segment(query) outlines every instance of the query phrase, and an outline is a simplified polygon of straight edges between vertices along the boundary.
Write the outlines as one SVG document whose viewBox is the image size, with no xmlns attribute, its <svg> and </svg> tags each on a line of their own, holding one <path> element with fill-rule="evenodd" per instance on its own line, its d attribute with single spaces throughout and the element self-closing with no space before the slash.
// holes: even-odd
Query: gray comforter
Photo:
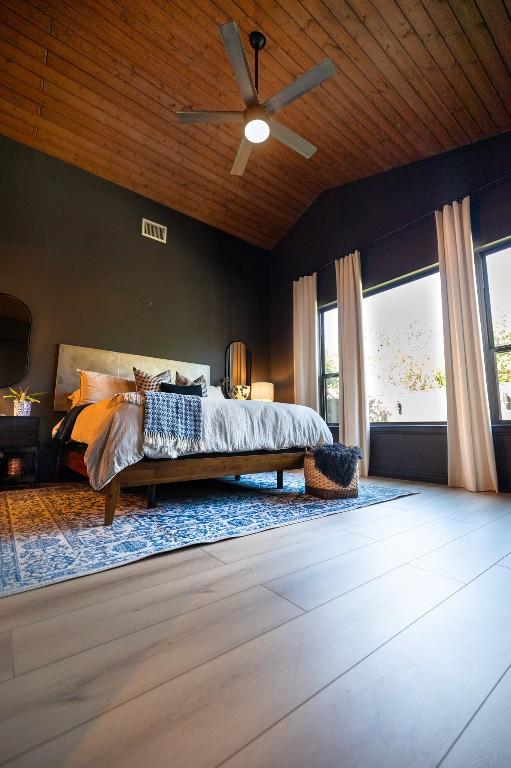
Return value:
<svg viewBox="0 0 511 768">
<path fill-rule="evenodd" d="M 222 453 L 264 450 L 279 450 L 294 447 L 326 445 L 332 442 L 332 435 L 324 420 L 312 409 L 298 405 L 231 400 L 220 400 L 204 398 L 202 438 L 199 448 L 194 453 Z M 102 401 L 88 407 L 78 416 L 72 434 L 72 439 L 87 444 L 85 459 L 91 486 L 99 491 L 122 469 L 139 461 L 143 458 L 174 458 L 186 454 L 177 447 L 145 445 L 143 426 L 144 420 L 143 399 L 134 397 L 131 403 L 120 396 L 111 400 Z"/>
</svg>

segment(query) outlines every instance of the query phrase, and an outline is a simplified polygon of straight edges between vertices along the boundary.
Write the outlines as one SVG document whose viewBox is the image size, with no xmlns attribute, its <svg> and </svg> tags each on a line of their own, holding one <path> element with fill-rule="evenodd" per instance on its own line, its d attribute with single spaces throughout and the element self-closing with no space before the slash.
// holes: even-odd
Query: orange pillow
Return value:
<svg viewBox="0 0 511 768">
<path fill-rule="evenodd" d="M 67 398 L 70 402 L 70 408 L 74 407 L 80 404 L 80 388 L 74 390 L 71 394 L 67 396 Z"/>
<path fill-rule="evenodd" d="M 119 393 L 135 391 L 135 381 L 98 372 L 80 370 L 80 396 L 78 404 L 92 403 L 111 398 Z"/>
</svg>

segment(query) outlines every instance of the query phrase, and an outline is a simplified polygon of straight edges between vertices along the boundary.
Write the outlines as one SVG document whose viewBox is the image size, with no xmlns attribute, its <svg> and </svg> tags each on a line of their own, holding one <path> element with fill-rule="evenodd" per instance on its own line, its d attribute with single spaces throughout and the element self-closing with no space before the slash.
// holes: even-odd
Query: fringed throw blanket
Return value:
<svg viewBox="0 0 511 768">
<path fill-rule="evenodd" d="M 362 453 L 359 447 L 353 446 L 346 446 L 340 443 L 335 443 L 331 445 L 327 445 L 314 449 L 314 455 L 316 468 L 325 475 L 328 479 L 345 487 L 349 485 L 352 480 L 356 470 L 358 460 L 362 458 Z"/>
<path fill-rule="evenodd" d="M 145 395 L 146 404 L 144 422 L 144 444 L 157 450 L 164 449 L 168 450 L 175 448 L 184 452 L 200 450 L 202 433 L 202 398 L 197 396 L 147 391 Z"/>
<path fill-rule="evenodd" d="M 197 396 L 148 391 L 141 393 L 124 393 L 116 397 L 116 402 L 122 401 L 145 406 L 144 415 L 144 446 L 161 452 L 171 452 L 176 449 L 183 453 L 193 452 L 202 450 L 202 435 L 203 423 L 202 398 Z"/>
</svg>

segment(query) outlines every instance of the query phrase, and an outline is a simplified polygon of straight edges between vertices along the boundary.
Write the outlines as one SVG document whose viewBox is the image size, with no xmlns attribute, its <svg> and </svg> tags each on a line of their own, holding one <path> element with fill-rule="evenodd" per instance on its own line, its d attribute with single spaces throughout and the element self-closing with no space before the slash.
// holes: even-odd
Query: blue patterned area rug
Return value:
<svg viewBox="0 0 511 768">
<path fill-rule="evenodd" d="M 399 489 L 360 483 L 358 499 L 324 500 L 305 494 L 303 474 L 285 473 L 284 490 L 276 490 L 276 473 L 243 476 L 239 483 L 229 478 L 220 481 L 163 487 L 157 508 L 145 509 L 145 494 L 122 492 L 112 527 L 103 527 L 104 496 L 85 485 L 69 484 L 0 493 L 0 597 L 116 567 L 157 554 L 193 545 L 210 543 L 391 500 L 410 493 Z"/>
</svg>

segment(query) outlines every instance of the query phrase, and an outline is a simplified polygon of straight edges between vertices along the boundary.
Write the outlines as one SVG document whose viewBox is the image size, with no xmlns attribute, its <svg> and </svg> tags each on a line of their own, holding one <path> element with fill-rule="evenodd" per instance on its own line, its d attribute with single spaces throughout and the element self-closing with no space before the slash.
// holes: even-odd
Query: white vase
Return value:
<svg viewBox="0 0 511 768">
<path fill-rule="evenodd" d="M 14 416 L 30 416 L 31 412 L 31 407 L 32 403 L 28 400 L 14 400 L 13 402 Z"/>
</svg>

